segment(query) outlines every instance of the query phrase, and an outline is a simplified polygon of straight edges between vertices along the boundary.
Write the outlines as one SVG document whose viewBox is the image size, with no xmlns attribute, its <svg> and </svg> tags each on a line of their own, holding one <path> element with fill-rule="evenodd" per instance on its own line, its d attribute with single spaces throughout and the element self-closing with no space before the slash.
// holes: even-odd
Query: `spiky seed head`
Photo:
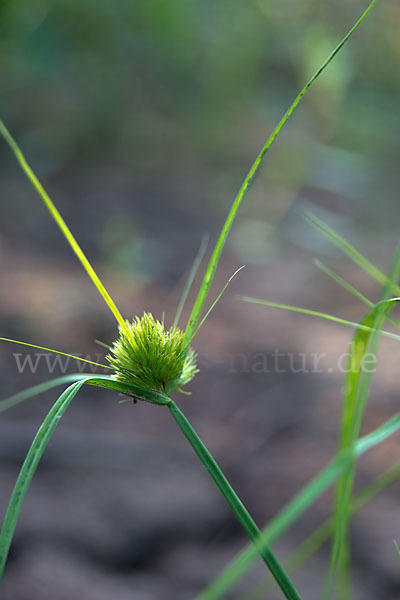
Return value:
<svg viewBox="0 0 400 600">
<path fill-rule="evenodd" d="M 110 350 L 110 354 L 106 357 L 111 366 L 115 369 L 114 379 L 126 383 L 130 383 L 148 389 L 164 392 L 169 392 L 184 385 L 193 379 L 198 370 L 196 366 L 196 356 L 193 350 L 187 347 L 183 332 L 178 328 L 165 329 L 164 324 L 153 317 L 151 313 L 144 313 L 142 317 L 136 317 L 132 322 L 126 321 L 126 328 L 119 327 L 119 337 L 113 344 Z"/>
</svg>

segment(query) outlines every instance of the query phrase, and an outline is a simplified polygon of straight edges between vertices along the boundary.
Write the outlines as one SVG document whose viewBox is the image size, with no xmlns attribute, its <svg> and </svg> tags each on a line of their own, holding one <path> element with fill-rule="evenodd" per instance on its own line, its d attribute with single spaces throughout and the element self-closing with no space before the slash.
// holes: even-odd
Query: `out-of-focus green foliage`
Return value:
<svg viewBox="0 0 400 600">
<path fill-rule="evenodd" d="M 193 179 L 208 206 L 222 217 L 255 154 L 300 88 L 367 5 L 363 0 L 322 2 L 315 0 L 186 0 L 119 0 L 115 3 L 102 0 L 31 0 L 27 2 L 0 1 L 1 116 L 20 140 L 26 153 L 35 155 L 35 166 L 41 176 L 93 165 L 124 166 L 144 174 L 173 172 Z M 316 203 L 324 210 L 348 211 L 367 227 L 383 226 L 385 210 L 397 204 L 398 175 L 400 79 L 397 72 L 400 55 L 399 6 L 394 0 L 379 3 L 362 28 L 324 74 L 282 136 L 258 178 L 231 240 L 244 262 L 262 262 L 269 250 L 266 241 L 271 225 L 283 219 L 293 205 Z M 288 224 L 292 238 L 304 245 L 305 237 L 296 217 Z M 128 249 L 130 268 L 138 251 Z"/>
<path fill-rule="evenodd" d="M 188 149 L 212 156 L 228 141 L 238 143 L 245 124 L 252 128 L 265 122 L 265 131 L 272 119 L 286 107 L 293 94 L 317 66 L 348 25 L 365 6 L 363 1 L 348 3 L 341 0 L 322 4 L 312 0 L 221 0 L 215 3 L 208 0 L 121 0 L 117 2 L 64 0 L 31 0 L 28 4 L 3 0 L 0 6 L 0 48 L 4 118 L 15 120 L 27 135 L 39 136 L 52 145 L 59 161 L 71 162 L 92 153 L 92 145 L 100 156 L 129 160 L 162 159 L 165 149 L 173 145 L 178 155 Z M 310 126 L 322 142 L 336 128 L 340 108 L 340 128 L 337 139 L 370 156 L 381 152 L 390 153 L 386 142 L 396 143 L 392 118 L 400 89 L 399 79 L 394 76 L 400 53 L 398 30 L 399 9 L 394 2 L 384 2 L 376 11 L 351 49 L 346 49 L 327 73 L 308 102 Z M 349 88 L 356 91 L 342 111 Z M 241 144 L 248 145 L 250 135 Z"/>
</svg>

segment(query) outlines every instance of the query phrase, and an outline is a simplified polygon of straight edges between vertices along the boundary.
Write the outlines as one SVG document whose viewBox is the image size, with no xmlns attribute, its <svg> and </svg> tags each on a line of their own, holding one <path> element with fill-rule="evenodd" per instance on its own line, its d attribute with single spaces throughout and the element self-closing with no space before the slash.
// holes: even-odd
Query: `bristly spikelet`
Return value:
<svg viewBox="0 0 400 600">
<path fill-rule="evenodd" d="M 196 355 L 192 349 L 187 347 L 184 337 L 184 333 L 178 328 L 165 329 L 164 324 L 154 319 L 151 313 L 144 313 L 142 317 L 136 317 L 132 322 L 126 321 L 126 328 L 119 327 L 120 335 L 110 349 L 110 354 L 106 357 L 110 364 L 115 370 L 114 376 L 116 380 L 126 383 L 130 383 L 144 388 L 168 393 L 192 380 L 194 376 L 198 371 L 196 367 Z"/>
</svg>

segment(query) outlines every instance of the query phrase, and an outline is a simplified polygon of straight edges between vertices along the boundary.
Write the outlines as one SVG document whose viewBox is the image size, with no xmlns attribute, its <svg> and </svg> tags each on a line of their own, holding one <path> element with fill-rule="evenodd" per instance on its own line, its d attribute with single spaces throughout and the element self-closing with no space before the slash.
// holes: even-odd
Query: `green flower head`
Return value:
<svg viewBox="0 0 400 600">
<path fill-rule="evenodd" d="M 115 370 L 115 380 L 162 392 L 169 392 L 184 385 L 193 379 L 198 370 L 196 366 L 196 356 L 193 350 L 187 347 L 183 331 L 178 328 L 172 328 L 165 331 L 164 323 L 157 320 L 149 313 L 144 313 L 142 317 L 136 317 L 132 322 L 126 321 L 126 327 L 119 327 L 119 338 L 115 341 L 110 350 L 110 354 L 106 357 L 110 364 Z"/>
</svg>

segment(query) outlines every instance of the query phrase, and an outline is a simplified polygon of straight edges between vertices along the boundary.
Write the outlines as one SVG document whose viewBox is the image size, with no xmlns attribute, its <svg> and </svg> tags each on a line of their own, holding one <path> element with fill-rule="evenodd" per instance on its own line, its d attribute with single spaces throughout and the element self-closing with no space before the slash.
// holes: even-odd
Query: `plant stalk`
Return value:
<svg viewBox="0 0 400 600">
<path fill-rule="evenodd" d="M 187 419 L 175 403 L 171 400 L 168 407 L 173 417 L 199 458 L 214 481 L 236 517 L 256 547 L 259 553 L 285 596 L 289 600 L 301 600 L 301 597 L 278 560 L 268 545 L 263 541 L 261 532 L 257 525 L 229 483 L 222 471 Z"/>
</svg>

